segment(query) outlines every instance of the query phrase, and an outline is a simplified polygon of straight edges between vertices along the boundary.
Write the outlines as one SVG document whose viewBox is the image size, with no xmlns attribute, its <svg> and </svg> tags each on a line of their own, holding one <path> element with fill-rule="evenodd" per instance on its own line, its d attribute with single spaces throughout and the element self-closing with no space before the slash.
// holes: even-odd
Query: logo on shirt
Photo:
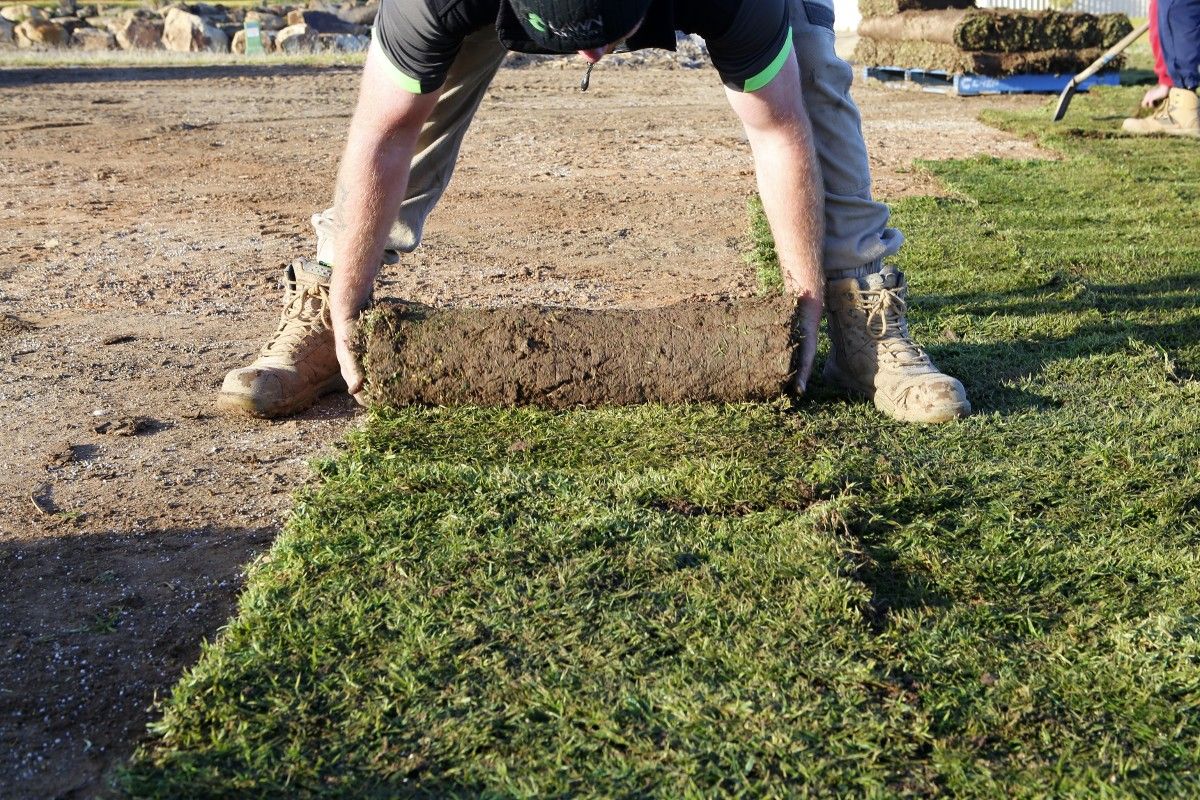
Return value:
<svg viewBox="0 0 1200 800">
<path fill-rule="evenodd" d="M 603 33 L 603 21 L 601 17 L 559 25 L 546 21 L 534 12 L 530 12 L 527 17 L 531 26 L 540 33 L 550 33 L 557 37 L 575 40 L 586 40 L 595 38 Z"/>
</svg>

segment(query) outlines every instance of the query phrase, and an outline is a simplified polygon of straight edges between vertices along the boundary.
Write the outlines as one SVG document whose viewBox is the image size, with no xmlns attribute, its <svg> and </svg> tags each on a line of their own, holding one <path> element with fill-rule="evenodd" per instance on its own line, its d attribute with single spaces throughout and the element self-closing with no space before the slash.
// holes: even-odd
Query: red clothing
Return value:
<svg viewBox="0 0 1200 800">
<path fill-rule="evenodd" d="M 1173 86 L 1172 82 L 1165 64 L 1158 27 L 1158 0 L 1150 0 L 1149 9 L 1149 37 L 1154 60 L 1154 69 L 1160 85 Z"/>
</svg>

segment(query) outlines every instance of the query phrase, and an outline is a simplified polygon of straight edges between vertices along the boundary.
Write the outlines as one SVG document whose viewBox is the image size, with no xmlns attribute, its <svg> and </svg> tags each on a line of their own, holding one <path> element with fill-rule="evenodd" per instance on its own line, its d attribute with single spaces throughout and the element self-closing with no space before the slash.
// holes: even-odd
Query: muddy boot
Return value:
<svg viewBox="0 0 1200 800">
<path fill-rule="evenodd" d="M 227 374 L 218 396 L 217 406 L 220 410 L 241 412 L 266 418 L 284 416 L 304 410 L 324 394 L 345 388 L 336 357 L 329 308 L 329 268 L 314 260 L 302 259 L 293 263 L 286 271 L 284 308 L 276 331 L 250 366 L 234 369 Z"/>
<path fill-rule="evenodd" d="M 1195 91 L 1178 88 L 1171 88 L 1166 99 L 1156 107 L 1155 111 L 1150 117 L 1125 119 L 1122 126 L 1123 131 L 1134 134 L 1164 134 L 1194 137 L 1200 137 L 1200 98 Z"/>
<path fill-rule="evenodd" d="M 926 353 L 911 340 L 905 318 L 907 286 L 902 273 L 891 266 L 884 266 L 880 272 L 860 278 L 853 277 L 829 282 L 827 289 L 827 308 L 832 350 L 824 370 L 825 379 L 855 394 L 871 399 L 880 410 L 900 421 L 927 423 L 943 422 L 968 415 L 972 411 L 964 389 L 959 381 L 938 371 Z"/>
</svg>

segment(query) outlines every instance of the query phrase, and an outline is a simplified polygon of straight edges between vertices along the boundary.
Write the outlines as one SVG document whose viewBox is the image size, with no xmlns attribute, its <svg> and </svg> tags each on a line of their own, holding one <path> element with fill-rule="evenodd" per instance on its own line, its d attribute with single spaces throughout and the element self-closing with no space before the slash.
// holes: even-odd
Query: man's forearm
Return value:
<svg viewBox="0 0 1200 800">
<path fill-rule="evenodd" d="M 811 125 L 803 102 L 800 75 L 794 52 L 790 52 L 778 74 L 764 86 L 753 92 L 739 92 L 727 88 L 727 98 L 742 122 L 752 148 L 759 191 L 774 240 L 786 291 L 799 297 L 797 328 L 799 337 L 794 385 L 798 392 L 805 392 L 814 360 L 824 294 L 822 262 L 824 231 L 824 203 L 823 184 L 814 150 Z"/>
<path fill-rule="evenodd" d="M 385 136 L 373 130 L 356 130 L 353 125 L 337 178 L 334 207 L 335 237 L 335 267 L 331 283 L 331 311 L 336 323 L 353 321 L 366 303 L 381 262 L 389 230 L 396 219 L 405 193 L 414 144 L 411 136 Z"/>
<path fill-rule="evenodd" d="M 823 187 L 811 141 L 811 132 L 806 117 L 791 128 L 752 135 L 751 142 L 754 151 L 758 189 L 774 240 L 786 289 L 810 302 L 820 303 L 823 296 L 822 248 L 824 237 L 824 218 Z"/>
</svg>

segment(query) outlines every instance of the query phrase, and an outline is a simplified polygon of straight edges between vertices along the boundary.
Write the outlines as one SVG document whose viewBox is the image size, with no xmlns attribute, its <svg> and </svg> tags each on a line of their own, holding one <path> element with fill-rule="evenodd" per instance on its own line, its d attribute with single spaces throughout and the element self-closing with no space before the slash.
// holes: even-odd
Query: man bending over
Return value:
<svg viewBox="0 0 1200 800">
<path fill-rule="evenodd" d="M 251 366 L 230 371 L 221 387 L 218 406 L 269 418 L 301 411 L 323 394 L 345 388 L 358 398 L 364 381 L 350 348 L 353 326 L 369 297 L 381 264 L 418 247 L 426 218 L 449 183 L 463 136 L 506 52 L 579 54 L 592 64 L 617 47 L 674 49 L 677 30 L 702 36 L 752 148 L 759 192 L 775 242 L 786 290 L 798 297 L 803 337 L 795 388 L 803 392 L 810 377 L 822 310 L 827 311 L 832 348 L 823 377 L 850 393 L 869 398 L 887 415 L 909 422 L 940 422 L 967 415 L 971 410 L 961 383 L 939 372 L 907 332 L 905 276 L 882 261 L 898 252 L 904 237 L 888 226 L 889 208 L 871 199 L 869 168 L 857 109 L 849 98 L 851 68 L 834 54 L 833 10 L 826 0 L 383 0 L 338 176 L 333 207 L 315 216 L 316 258 L 299 260 L 288 269 L 284 312 L 276 332 Z"/>
</svg>

